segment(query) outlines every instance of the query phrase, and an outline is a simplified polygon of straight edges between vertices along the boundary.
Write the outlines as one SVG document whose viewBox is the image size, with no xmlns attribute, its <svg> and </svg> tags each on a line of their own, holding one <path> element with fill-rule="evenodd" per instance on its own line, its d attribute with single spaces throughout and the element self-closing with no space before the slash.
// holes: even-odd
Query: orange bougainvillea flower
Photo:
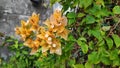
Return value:
<svg viewBox="0 0 120 68">
<path fill-rule="evenodd" d="M 26 40 L 24 44 L 26 46 L 32 49 L 30 54 L 35 54 L 37 51 L 41 43 L 40 41 L 42 40 L 38 38 L 34 40 L 33 40 L 30 38 Z"/>
<path fill-rule="evenodd" d="M 57 27 L 48 19 L 43 23 L 48 27 L 48 31 L 52 32 L 56 32 L 58 30 L 56 29 Z"/>
<path fill-rule="evenodd" d="M 61 55 L 62 54 L 61 45 L 60 41 L 57 39 L 53 39 L 53 43 L 51 44 L 50 51 L 51 55 L 53 53 L 59 54 L 57 55 Z"/>
<path fill-rule="evenodd" d="M 39 29 L 39 25 L 35 24 L 36 25 L 32 25 L 30 29 L 32 31 L 37 31 Z"/>
<path fill-rule="evenodd" d="M 60 20 L 62 16 L 62 12 L 59 10 L 55 10 L 53 14 L 54 15 L 50 15 L 54 17 L 54 20 L 55 18 L 58 22 Z"/>
<path fill-rule="evenodd" d="M 39 14 L 33 13 L 31 17 L 30 17 L 28 21 L 29 21 L 30 24 L 35 25 L 33 24 L 38 24 L 39 22 Z"/>
<path fill-rule="evenodd" d="M 17 27 L 15 28 L 16 34 L 20 35 L 23 40 L 26 40 L 27 37 L 31 35 L 32 31 L 28 28 L 29 25 L 24 21 L 22 19 L 21 23 L 21 27 Z"/>
<path fill-rule="evenodd" d="M 56 32 L 57 35 L 65 39 L 66 41 L 67 39 L 67 37 L 70 31 L 65 28 L 65 27 L 67 24 L 67 19 L 64 15 L 63 17 L 61 11 L 57 10 L 53 13 L 54 14 L 50 16 L 50 19 L 47 19 L 44 23 L 47 27 L 48 25 L 48 30 L 54 32 Z"/>
<path fill-rule="evenodd" d="M 61 32 L 56 34 L 59 36 L 66 40 L 67 40 L 68 36 L 68 35 L 70 31 L 66 29 L 65 29 Z"/>
<path fill-rule="evenodd" d="M 39 26 L 39 14 L 33 13 L 31 17 L 30 17 L 28 21 L 29 23 L 30 25 L 31 23 L 31 27 L 30 30 L 34 31 L 38 30 Z"/>
<path fill-rule="evenodd" d="M 30 37 L 29 39 L 27 39 L 24 43 L 25 46 L 32 48 L 34 46 L 31 46 L 31 45 L 33 41 Z"/>
<path fill-rule="evenodd" d="M 22 20 L 21 22 L 21 26 L 19 27 L 17 27 L 15 28 L 16 34 L 20 35 L 23 41 L 24 41 L 24 45 L 30 48 L 31 48 L 31 52 L 30 53 L 31 55 L 36 53 L 40 47 L 42 49 L 42 53 L 46 55 L 48 50 L 52 54 L 54 53 L 60 55 L 62 54 L 61 43 L 59 38 L 61 37 L 62 38 L 66 40 L 67 40 L 68 35 L 70 31 L 67 28 L 66 30 L 67 22 L 67 18 L 64 16 L 62 16 L 62 12 L 59 10 L 55 10 L 53 14 L 51 15 L 49 19 L 48 19 L 43 23 L 46 25 L 40 26 L 39 25 L 39 14 L 33 13 L 31 17 L 29 18 L 27 22 L 26 22 Z"/>
</svg>

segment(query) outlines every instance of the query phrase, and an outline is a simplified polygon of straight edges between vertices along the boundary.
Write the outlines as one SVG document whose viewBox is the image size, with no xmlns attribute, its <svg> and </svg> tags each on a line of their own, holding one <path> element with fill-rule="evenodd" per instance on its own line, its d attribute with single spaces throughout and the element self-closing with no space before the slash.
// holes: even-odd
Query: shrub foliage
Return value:
<svg viewBox="0 0 120 68">
<path fill-rule="evenodd" d="M 62 11 L 62 13 L 66 15 L 67 19 L 67 26 L 64 27 L 71 30 L 71 31 L 68 36 L 67 40 L 65 40 L 59 37 L 56 37 L 60 39 L 62 54 L 60 55 L 54 54 L 55 52 L 51 54 L 51 53 L 48 52 L 47 55 L 44 55 L 41 50 L 43 49 L 39 48 L 38 47 L 38 51 L 34 54 L 32 55 L 28 54 L 31 52 L 31 49 L 25 46 L 24 46 L 23 42 L 21 42 L 13 38 L 6 38 L 6 39 L 3 45 L 6 43 L 11 43 L 12 41 L 12 45 L 10 44 L 8 44 L 12 46 L 9 46 L 10 51 L 13 51 L 14 54 L 11 56 L 9 61 L 7 64 L 2 58 L 0 61 L 1 66 L 7 68 L 35 68 L 33 67 L 38 68 L 116 68 L 120 67 L 120 42 L 120 1 L 118 0 L 51 0 L 51 7 L 54 3 L 58 2 L 63 6 Z M 68 10 L 69 8 L 69 12 Z"/>
</svg>

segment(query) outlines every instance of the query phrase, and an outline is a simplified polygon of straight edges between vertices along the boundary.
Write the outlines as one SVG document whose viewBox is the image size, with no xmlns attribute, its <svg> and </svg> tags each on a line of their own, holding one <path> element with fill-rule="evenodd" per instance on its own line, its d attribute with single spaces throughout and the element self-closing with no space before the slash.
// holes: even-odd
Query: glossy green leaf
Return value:
<svg viewBox="0 0 120 68">
<path fill-rule="evenodd" d="M 73 35 L 70 34 L 68 37 L 68 40 L 71 41 L 76 41 L 76 40 Z"/>
<path fill-rule="evenodd" d="M 77 7 L 75 6 L 79 4 L 79 0 L 74 0 L 73 7 Z"/>
<path fill-rule="evenodd" d="M 73 49 L 74 42 L 70 42 L 72 41 L 68 42 L 67 43 L 65 47 L 65 52 L 67 52 Z"/>
<path fill-rule="evenodd" d="M 18 44 L 19 46 L 18 41 L 15 41 L 15 45 L 14 43 L 15 48 L 18 48 Z"/>
<path fill-rule="evenodd" d="M 80 7 L 84 7 L 85 9 L 92 4 L 93 0 L 80 0 L 80 4 L 79 5 Z"/>
<path fill-rule="evenodd" d="M 78 41 L 79 40 L 82 41 L 87 42 L 86 38 L 84 37 L 79 37 Z"/>
<path fill-rule="evenodd" d="M 74 66 L 75 62 L 75 59 L 71 59 L 68 63 L 70 66 Z"/>
<path fill-rule="evenodd" d="M 113 60 L 113 66 L 120 66 L 120 59 L 118 58 L 115 60 Z"/>
<path fill-rule="evenodd" d="M 113 9 L 113 13 L 116 14 L 120 14 L 120 6 L 115 6 Z"/>
<path fill-rule="evenodd" d="M 67 17 L 70 18 L 76 18 L 76 13 L 72 12 L 71 12 L 67 14 Z"/>
<path fill-rule="evenodd" d="M 109 28 L 112 26 L 103 26 L 102 29 L 103 31 L 107 31 L 111 29 Z"/>
<path fill-rule="evenodd" d="M 83 64 L 77 64 L 72 67 L 74 68 L 85 68 Z"/>
<path fill-rule="evenodd" d="M 98 51 L 100 54 L 100 60 L 103 64 L 108 65 L 112 64 L 112 62 L 109 57 L 109 52 L 104 48 L 106 47 L 100 47 Z"/>
<path fill-rule="evenodd" d="M 88 15 L 85 20 L 86 22 L 86 24 L 91 24 L 95 23 L 95 18 L 92 16 Z"/>
<path fill-rule="evenodd" d="M 100 40 L 97 42 L 99 45 L 100 46 L 104 46 L 105 45 L 105 41 L 104 40 Z"/>
<path fill-rule="evenodd" d="M 109 57 L 102 56 L 101 58 L 101 62 L 106 65 L 108 65 L 112 64 L 112 62 L 109 58 Z"/>
<path fill-rule="evenodd" d="M 70 18 L 69 20 L 68 18 L 68 24 L 70 25 L 74 23 L 75 21 L 75 19 L 74 18 Z"/>
<path fill-rule="evenodd" d="M 93 65 L 91 63 L 87 62 L 85 64 L 85 68 L 93 68 Z"/>
<path fill-rule="evenodd" d="M 88 61 L 93 64 L 98 64 L 100 61 L 100 57 L 98 53 L 96 52 L 92 52 L 92 53 L 88 55 Z"/>
<path fill-rule="evenodd" d="M 88 51 L 88 45 L 84 42 L 80 41 L 82 40 L 77 40 L 78 45 L 80 46 L 84 54 L 85 52 L 85 55 Z"/>
<path fill-rule="evenodd" d="M 79 7 L 83 8 L 84 6 L 85 0 L 80 0 L 80 2 Z"/>
<path fill-rule="evenodd" d="M 120 37 L 118 35 L 114 34 L 113 33 L 112 38 L 113 38 L 117 48 L 120 46 Z"/>
<path fill-rule="evenodd" d="M 90 42 L 89 43 L 89 49 L 93 50 L 95 46 L 94 45 L 93 41 L 92 41 Z"/>
<path fill-rule="evenodd" d="M 104 0 L 96 0 L 96 3 L 101 4 L 99 5 L 106 6 L 104 4 Z"/>
<path fill-rule="evenodd" d="M 22 51 L 22 53 L 27 55 L 28 53 L 28 51 Z"/>
<path fill-rule="evenodd" d="M 113 40 L 112 39 L 108 37 L 108 38 L 105 39 L 110 50 L 113 46 Z"/>
<path fill-rule="evenodd" d="M 20 56 L 20 52 L 16 52 L 16 57 L 19 57 Z"/>
<path fill-rule="evenodd" d="M 76 17 L 82 17 L 86 15 L 83 13 L 78 13 L 78 16 Z"/>
<path fill-rule="evenodd" d="M 115 50 L 110 51 L 110 60 L 114 60 L 118 58 L 118 49 L 113 49 Z"/>
<path fill-rule="evenodd" d="M 92 35 L 98 39 L 98 40 L 102 40 L 101 32 L 98 30 L 89 30 L 88 33 L 90 35 Z"/>
<path fill-rule="evenodd" d="M 100 18 L 106 16 L 110 16 L 108 15 L 112 13 L 105 8 L 102 8 L 101 5 L 93 4 L 93 7 L 89 9 L 86 10 L 86 12 L 90 14 L 96 16 L 94 17 Z"/>
</svg>

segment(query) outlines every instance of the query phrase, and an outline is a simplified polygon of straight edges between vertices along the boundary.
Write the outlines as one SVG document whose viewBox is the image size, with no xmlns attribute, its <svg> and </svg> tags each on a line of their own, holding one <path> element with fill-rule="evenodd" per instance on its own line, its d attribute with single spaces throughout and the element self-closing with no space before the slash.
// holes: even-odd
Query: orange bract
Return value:
<svg viewBox="0 0 120 68">
<path fill-rule="evenodd" d="M 65 39 L 66 41 L 67 39 L 67 37 L 70 31 L 65 28 L 65 27 L 67 24 L 67 19 L 64 15 L 63 17 L 61 11 L 57 10 L 53 13 L 54 14 L 50 16 L 50 19 L 47 19 L 44 24 L 47 26 L 48 26 L 48 30 L 54 32 L 56 32 L 57 35 Z"/>
<path fill-rule="evenodd" d="M 23 41 L 24 41 L 24 45 L 30 48 L 31 48 L 31 50 L 30 54 L 35 54 L 41 46 L 42 50 L 43 55 L 44 54 L 47 54 L 48 49 L 49 50 L 51 54 L 55 53 L 59 55 L 63 54 L 62 53 L 61 47 L 61 43 L 58 36 L 59 36 L 64 39 L 67 40 L 68 35 L 70 31 L 69 30 L 65 28 L 67 24 L 67 18 L 64 16 L 62 16 L 62 12 L 58 10 L 57 10 L 52 14 L 54 15 L 51 15 L 49 19 L 47 19 L 44 23 L 47 27 L 47 28 L 43 26 L 39 26 L 39 14 L 33 13 L 32 15 L 27 22 L 26 22 L 22 20 L 21 23 L 21 27 L 16 27 L 15 32 L 16 30 L 16 34 L 20 35 Z"/>
</svg>

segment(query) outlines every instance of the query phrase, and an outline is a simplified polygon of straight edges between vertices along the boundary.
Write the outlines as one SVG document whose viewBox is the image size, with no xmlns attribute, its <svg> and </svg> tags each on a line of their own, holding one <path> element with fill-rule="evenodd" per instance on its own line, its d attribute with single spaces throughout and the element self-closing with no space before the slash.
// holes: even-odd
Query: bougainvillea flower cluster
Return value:
<svg viewBox="0 0 120 68">
<path fill-rule="evenodd" d="M 42 48 L 42 52 L 44 55 L 44 53 L 46 54 L 48 50 L 52 55 L 54 53 L 60 55 L 62 54 L 61 44 L 60 39 L 62 38 L 66 40 L 67 40 L 68 35 L 70 31 L 69 30 L 65 28 L 67 24 L 67 18 L 64 16 L 62 16 L 62 12 L 59 10 L 55 10 L 53 14 L 44 22 L 42 23 L 45 25 L 40 26 L 39 23 L 39 14 L 33 13 L 31 17 L 30 16 L 27 22 L 26 22 L 22 20 L 21 22 L 21 26 L 19 27 L 17 27 L 15 28 L 16 34 L 20 35 L 21 39 L 24 41 L 24 45 L 30 48 L 31 48 L 31 53 L 29 54 L 33 54 L 37 52 L 39 48 Z"/>
</svg>

